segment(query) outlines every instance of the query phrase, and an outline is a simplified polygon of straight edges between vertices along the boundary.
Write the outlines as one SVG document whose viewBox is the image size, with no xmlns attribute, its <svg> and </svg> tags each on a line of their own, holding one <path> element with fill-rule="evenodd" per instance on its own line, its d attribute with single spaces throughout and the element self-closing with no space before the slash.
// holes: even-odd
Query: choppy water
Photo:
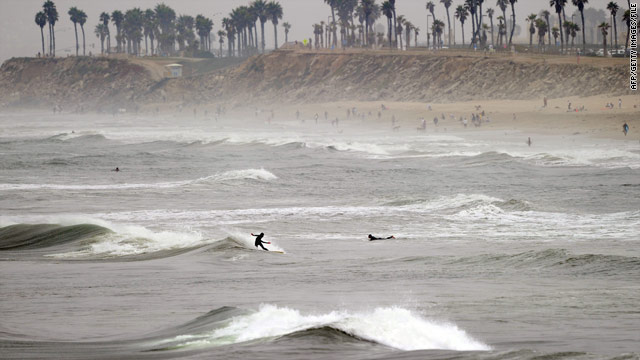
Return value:
<svg viewBox="0 0 640 360">
<path fill-rule="evenodd" d="M 257 124 L 238 119 L 213 120 L 160 117 L 3 114 L 0 123 L 0 358 L 110 358 L 399 359 L 452 358 L 474 359 L 593 358 L 639 358 L 640 349 L 640 146 L 637 142 L 534 135 L 532 148 L 524 143 L 529 134 L 461 129 L 450 123 L 422 134 L 407 131 L 393 133 L 379 125 L 345 124 L 339 130 L 327 124 Z M 256 251 L 250 233 L 264 231 L 270 248 L 285 254 Z M 366 235 L 396 235 L 394 240 L 368 242 Z"/>
</svg>

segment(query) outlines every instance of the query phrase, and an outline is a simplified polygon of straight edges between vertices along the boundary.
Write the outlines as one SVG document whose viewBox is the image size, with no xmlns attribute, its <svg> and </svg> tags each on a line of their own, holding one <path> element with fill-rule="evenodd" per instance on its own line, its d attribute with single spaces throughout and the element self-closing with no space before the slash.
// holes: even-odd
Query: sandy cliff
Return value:
<svg viewBox="0 0 640 360">
<path fill-rule="evenodd" d="M 324 102 L 333 101 L 371 101 L 446 102 L 477 100 L 557 98 L 569 96 L 620 95 L 628 94 L 628 66 L 619 61 L 581 64 L 550 60 L 455 54 L 393 53 L 370 52 L 330 53 L 279 51 L 266 55 L 253 57 L 239 65 L 209 67 L 215 70 L 179 79 L 161 79 L 156 60 L 89 58 L 38 59 L 12 59 L 4 63 L 0 71 L 0 106 L 11 107 L 49 106 L 56 104 L 102 109 L 169 102 L 202 103 L 232 102 L 236 104 Z"/>
</svg>

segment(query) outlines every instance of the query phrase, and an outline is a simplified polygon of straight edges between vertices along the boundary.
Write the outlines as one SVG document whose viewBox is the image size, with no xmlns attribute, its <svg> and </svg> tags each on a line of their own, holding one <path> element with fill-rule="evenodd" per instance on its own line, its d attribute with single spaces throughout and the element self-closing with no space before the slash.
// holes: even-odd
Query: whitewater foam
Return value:
<svg viewBox="0 0 640 360">
<path fill-rule="evenodd" d="M 398 307 L 377 308 L 370 312 L 353 313 L 346 311 L 338 311 L 317 315 L 304 315 L 295 309 L 262 304 L 257 312 L 232 318 L 223 326 L 209 333 L 194 335 L 182 335 L 162 343 L 178 342 L 180 347 L 220 346 L 278 337 L 306 330 L 324 327 L 330 327 L 347 333 L 355 337 L 405 351 L 434 349 L 464 351 L 489 351 L 491 347 L 474 339 L 453 324 L 426 319 L 406 309 Z"/>
</svg>

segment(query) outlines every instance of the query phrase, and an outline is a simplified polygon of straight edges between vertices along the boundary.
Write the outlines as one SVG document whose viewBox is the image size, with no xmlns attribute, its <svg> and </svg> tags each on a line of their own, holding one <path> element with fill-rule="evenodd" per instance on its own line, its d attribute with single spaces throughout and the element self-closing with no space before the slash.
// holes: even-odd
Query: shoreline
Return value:
<svg viewBox="0 0 640 360">
<path fill-rule="evenodd" d="M 291 104 L 246 107 L 235 109 L 226 109 L 226 114 L 220 118 L 223 123 L 233 119 L 241 120 L 247 124 L 268 126 L 272 109 L 275 115 L 270 124 L 305 124 L 310 130 L 315 123 L 315 114 L 318 113 L 318 124 L 325 127 L 332 126 L 331 122 L 338 118 L 339 126 L 335 129 L 363 128 L 401 134 L 440 133 L 460 134 L 487 131 L 521 132 L 523 136 L 537 135 L 582 136 L 593 138 L 640 141 L 640 97 L 627 95 L 619 97 L 599 96 L 584 98 L 572 97 L 560 99 L 549 99 L 547 108 L 543 107 L 543 100 L 501 100 L 446 103 L 350 101 L 325 103 Z M 215 121 L 216 104 L 184 106 L 180 112 L 178 103 L 156 105 L 152 104 L 141 107 L 138 113 L 129 112 L 114 116 L 149 116 L 174 117 L 178 119 L 200 119 L 208 123 Z M 52 114 L 46 111 L 30 110 L 16 110 L 2 113 L 30 114 Z M 474 126 L 469 119 L 474 114 L 481 114 L 484 110 L 485 115 L 480 126 Z M 71 115 L 96 114 L 110 117 L 112 114 L 88 112 L 81 113 L 63 111 L 60 115 Z M 359 114 L 364 114 L 364 118 L 351 116 L 347 119 L 347 109 L 354 109 Z M 569 101 L 575 107 L 585 107 L 584 112 L 567 111 Z M 631 129 L 625 137 L 622 131 L 622 125 L 626 122 Z M 426 127 L 424 132 L 418 130 L 424 116 Z M 466 117 L 468 123 L 467 128 L 459 121 L 460 117 Z M 614 109 L 605 108 L 606 103 L 614 103 Z M 437 116 L 439 120 L 436 127 L 432 119 Z M 395 130 L 392 125 L 392 117 L 396 117 Z M 622 99 L 622 108 L 618 108 L 618 99 Z M 300 120 L 296 119 L 296 111 L 300 111 Z M 324 111 L 328 112 L 328 120 L 324 119 Z M 387 110 L 380 110 L 383 103 Z M 455 120 L 450 117 L 453 113 Z"/>
</svg>

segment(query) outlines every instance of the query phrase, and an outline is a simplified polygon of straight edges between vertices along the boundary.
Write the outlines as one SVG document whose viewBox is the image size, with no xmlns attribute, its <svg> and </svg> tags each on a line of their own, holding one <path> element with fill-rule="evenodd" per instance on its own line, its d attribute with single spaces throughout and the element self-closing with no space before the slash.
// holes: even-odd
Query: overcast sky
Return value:
<svg viewBox="0 0 640 360">
<path fill-rule="evenodd" d="M 89 18 L 85 27 L 87 46 L 87 51 L 100 52 L 100 44 L 93 32 L 100 13 L 106 11 L 110 13 L 114 10 L 125 10 L 133 7 L 152 8 L 159 2 L 163 2 L 172 7 L 179 14 L 195 15 L 202 14 L 214 20 L 214 35 L 221 28 L 221 20 L 235 7 L 248 4 L 250 0 L 111 0 L 107 1 L 87 0 L 54 0 L 61 17 L 56 26 L 57 55 L 62 56 L 73 52 L 75 40 L 72 24 L 67 14 L 69 7 L 76 6 L 85 11 Z M 0 62 L 15 56 L 34 56 L 41 48 L 40 30 L 34 21 L 35 14 L 40 11 L 44 0 L 0 0 Z M 284 10 L 284 18 L 281 23 L 287 21 L 292 25 L 290 40 L 301 40 L 312 36 L 311 24 L 326 21 L 331 9 L 321 0 L 279 0 Z M 402 14 L 415 25 L 422 29 L 419 41 L 425 41 L 425 31 L 427 19 L 427 13 L 425 9 L 426 0 L 396 0 L 398 16 Z M 516 5 L 517 22 L 522 25 L 526 16 L 532 12 L 537 13 L 544 8 L 551 10 L 548 6 L 548 0 L 520 0 Z M 446 13 L 439 0 L 432 0 L 436 5 L 436 17 L 446 22 Z M 267 46 L 273 47 L 273 26 L 269 22 L 265 27 Z M 603 9 L 610 0 L 589 0 L 589 6 Z M 495 8 L 495 0 L 485 0 L 484 8 L 491 7 Z M 571 14 L 576 8 L 572 5 L 568 5 L 566 13 Z M 622 8 L 626 8 L 626 0 L 616 0 Z M 452 9 L 461 4 L 465 0 L 455 0 Z M 460 41 L 460 24 L 456 22 L 458 40 Z M 284 33 L 280 27 L 279 41 L 284 41 Z M 465 26 L 469 34 L 471 26 Z M 466 40 L 471 36 L 467 33 Z"/>
</svg>

